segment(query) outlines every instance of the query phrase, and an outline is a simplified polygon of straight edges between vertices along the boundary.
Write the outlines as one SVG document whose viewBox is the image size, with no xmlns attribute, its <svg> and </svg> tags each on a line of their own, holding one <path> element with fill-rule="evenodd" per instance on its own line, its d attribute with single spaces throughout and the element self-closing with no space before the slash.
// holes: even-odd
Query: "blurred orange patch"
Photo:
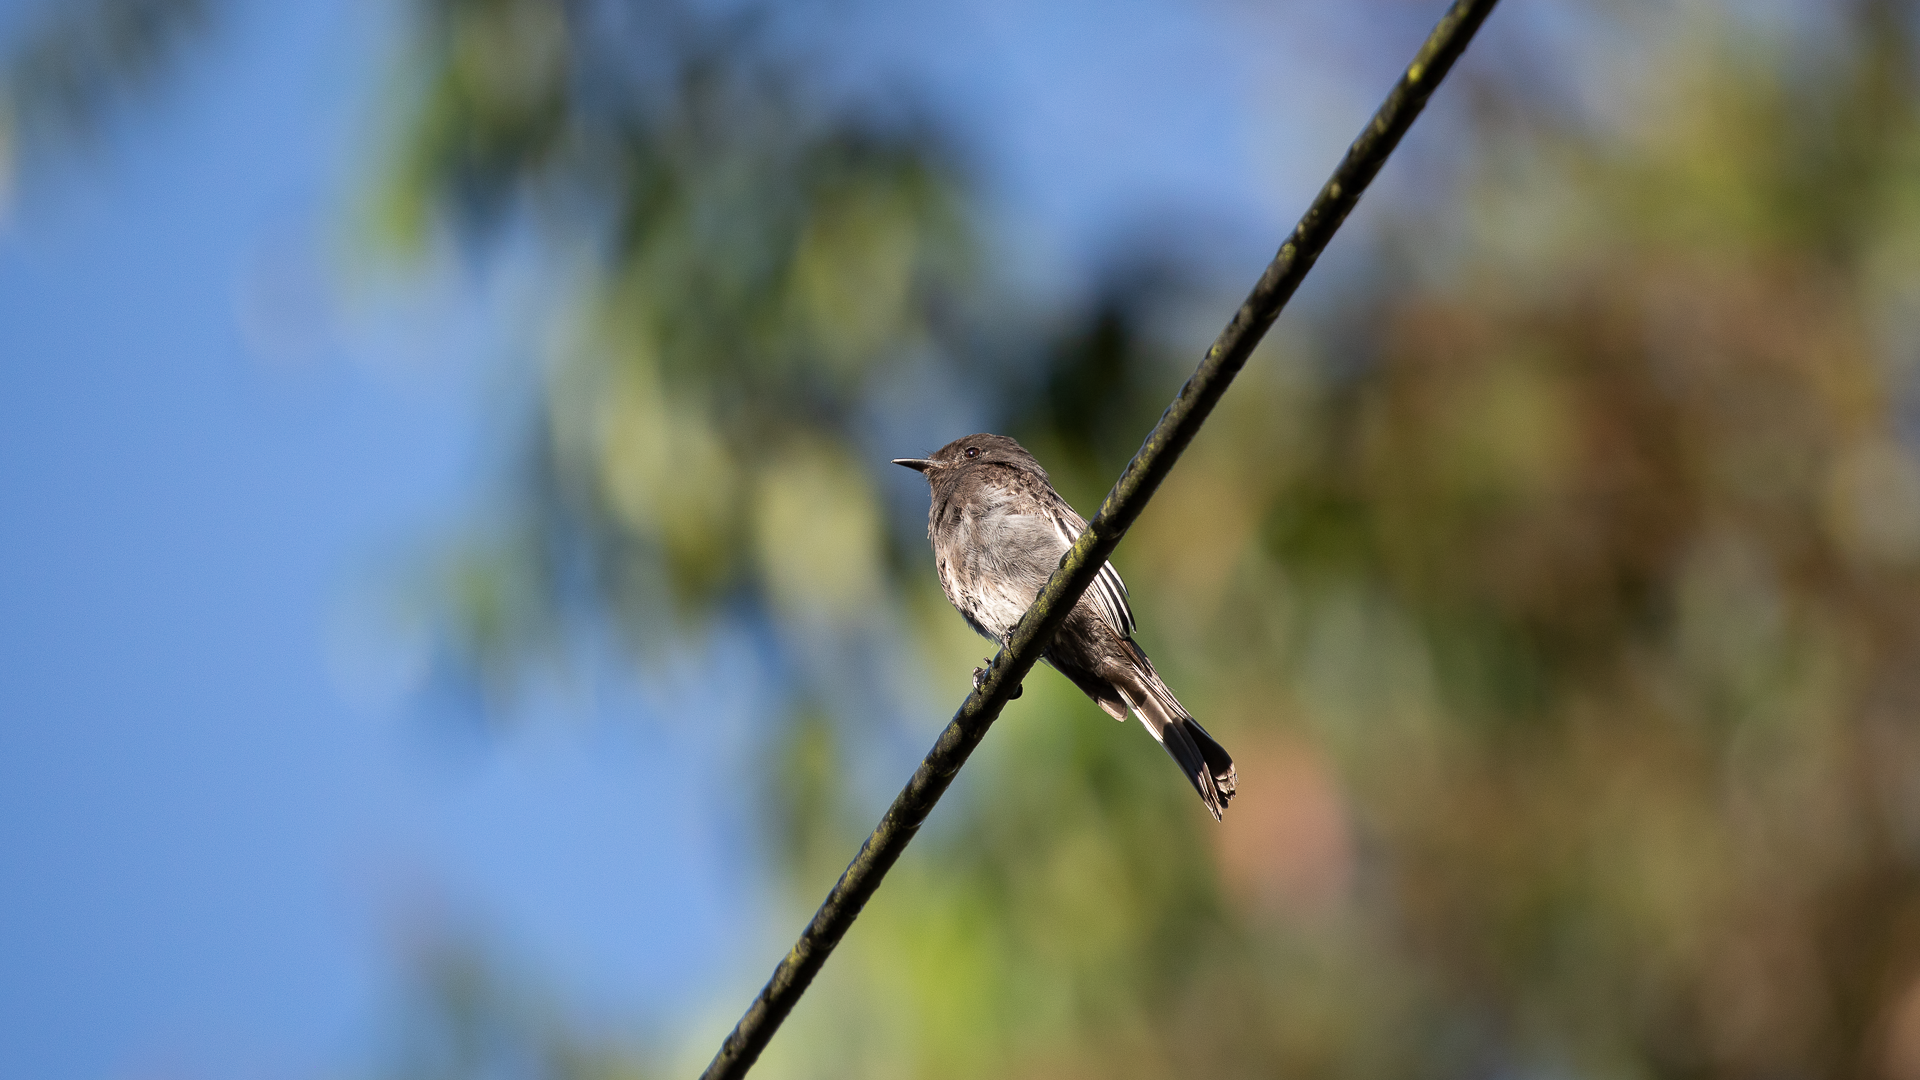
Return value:
<svg viewBox="0 0 1920 1080">
<path fill-rule="evenodd" d="M 1349 893 L 1354 859 L 1345 794 L 1321 755 L 1302 741 L 1282 737 L 1252 743 L 1235 753 L 1240 792 L 1221 827 L 1215 831 L 1215 857 L 1229 896 L 1250 911 L 1296 919 L 1320 917 L 1339 905 Z"/>
</svg>

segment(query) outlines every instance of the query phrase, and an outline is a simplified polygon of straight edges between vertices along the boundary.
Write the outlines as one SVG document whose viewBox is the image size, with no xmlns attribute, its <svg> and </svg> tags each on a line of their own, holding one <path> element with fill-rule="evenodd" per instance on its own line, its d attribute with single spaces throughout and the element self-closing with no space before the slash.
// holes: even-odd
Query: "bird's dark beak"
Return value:
<svg viewBox="0 0 1920 1080">
<path fill-rule="evenodd" d="M 931 459 L 922 459 L 906 458 L 904 459 L 893 459 L 894 464 L 910 468 L 924 473 L 933 467 L 934 463 Z"/>
</svg>

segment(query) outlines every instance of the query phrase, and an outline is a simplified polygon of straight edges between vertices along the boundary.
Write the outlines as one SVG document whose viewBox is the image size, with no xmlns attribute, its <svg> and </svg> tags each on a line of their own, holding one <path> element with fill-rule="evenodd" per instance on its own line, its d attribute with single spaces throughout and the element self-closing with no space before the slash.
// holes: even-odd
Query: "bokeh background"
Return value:
<svg viewBox="0 0 1920 1080">
<path fill-rule="evenodd" d="M 885 463 L 978 429 L 1017 435 L 1089 511 L 1442 9 L 1437 0 L 874 3 L 870 0 L 15 0 L 0 25 L 0 1076 L 573 1080 L 697 1072 L 965 691 L 985 648 L 946 606 L 930 570 L 920 478 Z M 1243 793 L 1217 827 L 1143 732 L 1115 725 L 1051 672 L 1034 675 L 758 1067 L 765 1077 L 1920 1077 L 1920 6 L 1901 0 L 1508 0 L 1116 556 L 1160 670 L 1238 759 Z"/>
</svg>

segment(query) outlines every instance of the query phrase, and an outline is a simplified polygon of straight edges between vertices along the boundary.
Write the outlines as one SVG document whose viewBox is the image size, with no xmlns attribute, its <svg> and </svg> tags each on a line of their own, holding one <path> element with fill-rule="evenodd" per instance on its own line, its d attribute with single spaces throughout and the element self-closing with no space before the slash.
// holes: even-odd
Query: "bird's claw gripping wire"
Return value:
<svg viewBox="0 0 1920 1080">
<path fill-rule="evenodd" d="M 976 691 L 981 689 L 991 670 L 992 661 L 990 657 L 986 660 L 987 668 L 976 667 L 973 671 L 973 686 Z M 1022 696 L 1024 689 L 1023 685 L 1017 685 L 1007 699 L 1014 700 Z"/>
</svg>

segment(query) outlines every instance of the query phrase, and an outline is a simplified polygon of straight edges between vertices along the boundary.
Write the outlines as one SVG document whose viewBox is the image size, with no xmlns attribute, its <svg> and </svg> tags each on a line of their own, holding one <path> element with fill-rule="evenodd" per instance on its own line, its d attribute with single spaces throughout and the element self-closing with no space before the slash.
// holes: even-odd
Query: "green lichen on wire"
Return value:
<svg viewBox="0 0 1920 1080">
<path fill-rule="evenodd" d="M 1035 663 L 1051 638 L 1191 440 L 1497 1 L 1457 0 L 1438 24 L 1261 276 L 1257 284 L 1149 434 L 1078 539 L 943 732 L 703 1074 L 703 1080 L 734 1080 L 747 1072 Z"/>
</svg>

